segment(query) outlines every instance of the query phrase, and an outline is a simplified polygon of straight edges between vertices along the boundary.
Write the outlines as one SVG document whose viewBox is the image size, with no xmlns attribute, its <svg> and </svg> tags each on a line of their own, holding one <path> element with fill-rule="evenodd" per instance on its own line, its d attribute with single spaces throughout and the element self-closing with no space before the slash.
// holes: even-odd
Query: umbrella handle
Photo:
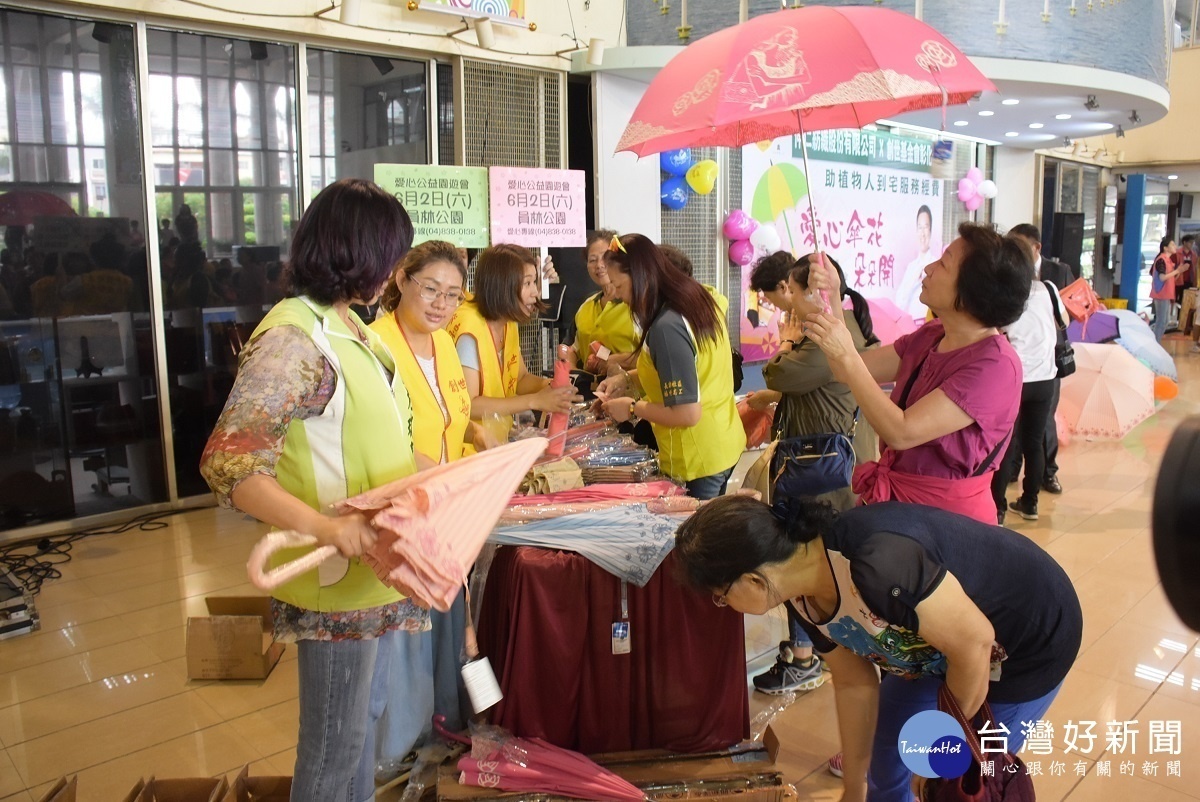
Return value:
<svg viewBox="0 0 1200 802">
<path fill-rule="evenodd" d="M 314 536 L 292 531 L 276 531 L 266 534 L 252 549 L 247 566 L 247 570 L 250 581 L 257 587 L 263 590 L 271 590 L 315 568 L 322 562 L 338 553 L 337 548 L 331 545 L 322 546 L 294 560 L 272 569 L 267 568 L 271 556 L 282 549 L 315 545 L 318 541 Z"/>
<path fill-rule="evenodd" d="M 437 735 L 447 741 L 463 744 L 469 747 L 473 744 L 470 739 L 461 735 L 449 732 L 445 727 L 446 717 L 440 714 L 432 716 L 432 725 Z"/>
</svg>

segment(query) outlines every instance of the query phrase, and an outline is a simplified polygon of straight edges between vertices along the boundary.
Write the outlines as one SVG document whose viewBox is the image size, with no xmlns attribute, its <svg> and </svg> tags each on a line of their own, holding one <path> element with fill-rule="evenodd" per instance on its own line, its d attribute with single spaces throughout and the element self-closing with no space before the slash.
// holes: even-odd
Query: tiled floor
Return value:
<svg viewBox="0 0 1200 802">
<path fill-rule="evenodd" d="M 89 539 L 78 544 L 60 580 L 48 582 L 38 600 L 45 628 L 33 636 L 0 642 L 0 802 L 35 801 L 63 773 L 78 773 L 82 802 L 121 799 L 138 777 L 232 774 L 247 762 L 255 773 L 290 774 L 294 758 L 296 663 L 293 649 L 264 682 L 188 682 L 183 661 L 186 616 L 203 613 L 203 595 L 254 592 L 245 579 L 244 562 L 262 527 L 233 514 L 207 509 L 174 517 L 168 529 Z M 1168 608 L 1157 580 L 1150 547 L 1149 516 L 1155 472 L 1170 433 L 1183 418 L 1200 413 L 1200 357 L 1186 353 L 1190 343 L 1174 342 L 1181 376 L 1180 396 L 1121 442 L 1071 441 L 1059 455 L 1065 494 L 1042 497 L 1041 521 L 1011 526 L 1049 550 L 1075 581 L 1085 612 L 1084 650 L 1047 718 L 1054 724 L 1094 719 L 1103 746 L 1104 721 L 1142 721 L 1136 776 L 1120 776 L 1120 759 L 1095 751 L 1084 756 L 1084 776 L 1075 774 L 1076 757 L 1057 754 L 1042 760 L 1058 759 L 1068 764 L 1065 775 L 1038 778 L 1038 796 L 1042 802 L 1140 799 L 1183 800 L 1200 798 L 1200 763 L 1188 757 L 1200 751 L 1200 659 L 1197 639 Z M 831 685 L 802 697 L 774 724 L 785 745 L 779 765 L 804 799 L 837 800 L 840 787 L 822 766 L 838 747 Z M 1153 719 L 1182 721 L 1182 777 L 1168 777 L 1163 759 L 1157 776 L 1144 777 L 1146 724 Z M 1096 761 L 1112 760 L 1112 777 L 1100 776 Z"/>
</svg>

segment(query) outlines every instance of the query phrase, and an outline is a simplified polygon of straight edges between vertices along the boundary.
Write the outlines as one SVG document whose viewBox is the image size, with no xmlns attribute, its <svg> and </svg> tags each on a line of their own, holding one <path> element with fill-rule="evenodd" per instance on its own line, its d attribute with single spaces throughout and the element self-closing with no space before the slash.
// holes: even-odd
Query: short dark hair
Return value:
<svg viewBox="0 0 1200 802">
<path fill-rule="evenodd" d="M 595 230 L 588 230 L 586 238 L 586 247 L 589 248 L 597 241 L 602 241 L 607 244 L 618 235 L 616 231 L 608 229 L 597 229 Z"/>
<path fill-rule="evenodd" d="M 604 258 L 607 266 L 629 276 L 632 290 L 631 312 L 643 332 L 643 343 L 651 325 L 663 309 L 670 309 L 678 313 L 690 324 L 697 340 L 716 343 L 720 335 L 721 321 L 716 302 L 711 294 L 695 279 L 687 276 L 672 263 L 650 239 L 640 234 L 627 234 L 620 237 L 621 249 L 605 251 Z"/>
<path fill-rule="evenodd" d="M 680 249 L 674 246 L 667 244 L 660 244 L 659 249 L 670 262 L 689 277 L 694 277 L 694 267 L 689 257 Z"/>
<path fill-rule="evenodd" d="M 959 225 L 958 233 L 966 245 L 966 251 L 959 269 L 955 309 L 967 313 L 985 326 L 999 328 L 1015 322 L 1023 313 L 1035 274 L 1029 246 L 1013 235 L 1002 235 L 989 226 L 965 222 Z"/>
<path fill-rule="evenodd" d="M 408 214 L 397 199 L 372 181 L 348 177 L 329 185 L 315 197 L 298 222 L 290 248 L 288 268 L 289 292 L 294 295 L 305 295 L 325 305 L 355 300 L 371 302 L 382 289 L 395 267 L 410 249 L 413 237 L 413 227 Z"/>
<path fill-rule="evenodd" d="M 716 498 L 704 505 L 678 528 L 674 552 L 685 583 L 697 589 L 709 592 L 726 588 L 744 574 L 758 573 L 763 566 L 781 563 L 791 558 L 799 547 L 829 532 L 838 516 L 829 503 L 811 498 L 791 498 L 773 507 L 747 496 L 730 495 Z"/>
<path fill-rule="evenodd" d="M 1186 234 L 1180 240 L 1180 244 L 1185 244 L 1194 241 L 1195 239 L 1194 235 Z"/>
<path fill-rule="evenodd" d="M 464 283 L 467 277 L 467 267 L 457 246 L 445 241 L 430 240 L 413 247 L 394 271 L 384 291 L 380 304 L 384 311 L 389 312 L 396 310 L 402 296 L 398 279 L 402 273 L 405 278 L 412 278 L 431 263 L 442 261 L 448 262 L 457 268 Z"/>
<path fill-rule="evenodd" d="M 920 216 L 924 214 L 929 217 L 931 228 L 933 223 L 932 211 L 928 205 L 922 204 L 919 208 L 917 212 L 916 219 L 919 220 Z"/>
<path fill-rule="evenodd" d="M 1028 240 L 1034 243 L 1041 244 L 1040 232 L 1037 226 L 1029 223 L 1023 223 L 1012 227 L 1008 233 L 1011 236 L 1017 236 Z"/>
<path fill-rule="evenodd" d="M 778 251 L 763 258 L 756 264 L 751 273 L 749 286 L 752 291 L 759 292 L 768 292 L 776 290 L 780 282 L 785 282 L 796 261 L 790 252 L 784 251 Z"/>
<path fill-rule="evenodd" d="M 479 254 L 475 270 L 475 301 L 482 316 L 489 321 L 505 320 L 526 323 L 529 318 L 520 307 L 520 294 L 526 266 L 538 267 L 538 258 L 533 252 L 522 246 L 510 244 L 498 244 L 485 249 Z M 546 308 L 544 304 L 539 304 L 538 311 L 542 311 Z"/>
</svg>

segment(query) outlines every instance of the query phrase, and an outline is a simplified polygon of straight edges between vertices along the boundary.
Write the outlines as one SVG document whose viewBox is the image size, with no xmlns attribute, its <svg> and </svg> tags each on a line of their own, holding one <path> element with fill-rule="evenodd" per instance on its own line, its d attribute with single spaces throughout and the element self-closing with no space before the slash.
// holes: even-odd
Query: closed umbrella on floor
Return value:
<svg viewBox="0 0 1200 802">
<path fill-rule="evenodd" d="M 1078 343 L 1074 347 L 1077 371 L 1062 380 L 1058 412 L 1073 433 L 1089 437 L 1118 439 L 1154 413 L 1154 373 L 1119 345 Z"/>
</svg>

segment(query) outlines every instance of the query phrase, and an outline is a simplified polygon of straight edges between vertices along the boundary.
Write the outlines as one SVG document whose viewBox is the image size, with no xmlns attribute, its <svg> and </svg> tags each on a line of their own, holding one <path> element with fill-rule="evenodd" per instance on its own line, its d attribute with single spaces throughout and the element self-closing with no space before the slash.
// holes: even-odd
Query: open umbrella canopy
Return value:
<svg viewBox="0 0 1200 802">
<path fill-rule="evenodd" d="M 874 333 L 879 339 L 882 345 L 890 345 L 903 335 L 916 331 L 919 325 L 910 314 L 902 310 L 891 300 L 883 297 L 867 298 Z"/>
<path fill-rule="evenodd" d="M 1150 325 L 1136 313 L 1128 310 L 1111 310 L 1107 313 L 1120 321 L 1120 336 L 1116 339 L 1116 343 L 1130 352 L 1136 359 L 1149 367 L 1155 374 L 1167 377 L 1178 382 L 1178 371 L 1174 360 L 1157 339 Z"/>
<path fill-rule="evenodd" d="M 739 146 L 801 132 L 837 128 L 858 128 L 877 120 L 913 110 L 964 103 L 981 91 L 996 89 L 953 44 L 931 27 L 909 15 L 883 8 L 810 6 L 763 15 L 698 40 L 676 55 L 650 83 L 616 149 L 646 155 L 685 146 Z"/>
<path fill-rule="evenodd" d="M 1120 318 L 1107 311 L 1098 311 L 1085 321 L 1072 320 L 1068 325 L 1066 331 L 1068 340 L 1073 343 L 1103 343 L 1110 342 L 1121 336 Z"/>
<path fill-rule="evenodd" d="M 0 226 L 22 226 L 34 223 L 37 217 L 50 216 L 76 216 L 76 212 L 67 201 L 49 192 L 25 189 L 16 189 L 0 195 Z"/>
<path fill-rule="evenodd" d="M 1091 437 L 1121 438 L 1137 425 L 1154 413 L 1154 373 L 1119 345 L 1078 343 L 1074 347 L 1077 368 L 1075 373 L 1062 380 L 1059 412 L 1073 433 Z"/>
</svg>

